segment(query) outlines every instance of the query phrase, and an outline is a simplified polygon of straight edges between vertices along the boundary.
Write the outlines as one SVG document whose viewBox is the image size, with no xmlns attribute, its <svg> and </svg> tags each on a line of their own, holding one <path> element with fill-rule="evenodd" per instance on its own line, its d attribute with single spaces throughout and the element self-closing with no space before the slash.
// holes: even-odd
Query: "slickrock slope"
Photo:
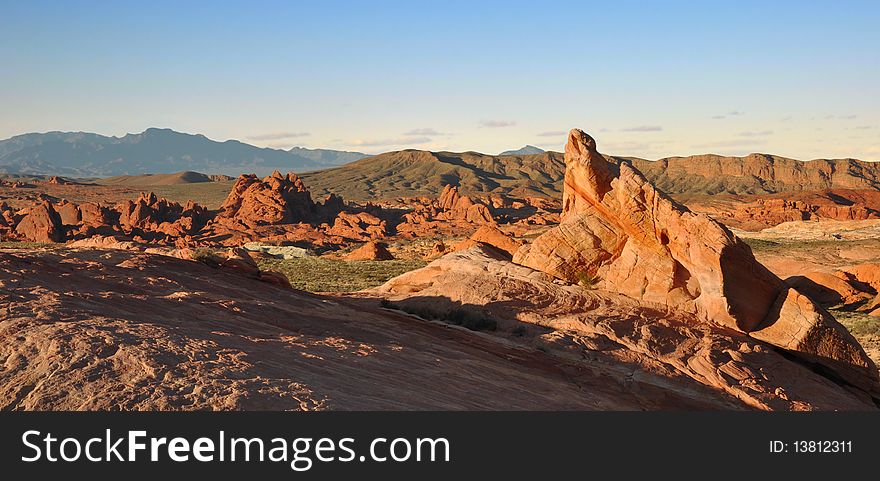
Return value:
<svg viewBox="0 0 880 481">
<path fill-rule="evenodd" d="M 126 250 L 59 249 L 0 253 L 0 409 L 106 410 L 279 409 L 306 410 L 339 409 L 551 409 L 740 409 L 747 407 L 728 396 L 705 389 L 687 389 L 687 384 L 643 373 L 633 378 L 632 370 L 610 365 L 589 366 L 499 339 L 423 321 L 378 307 L 378 301 L 322 297 L 260 283 L 233 270 L 214 269 L 200 263 Z M 842 408 L 862 407 L 853 397 L 842 397 L 835 405 Z"/>
<path fill-rule="evenodd" d="M 612 163 L 596 151 L 595 139 L 574 128 L 566 146 L 566 172 L 561 224 L 518 251 L 513 261 L 571 282 L 586 280 L 595 287 L 696 314 L 701 319 L 729 327 L 788 350 L 830 369 L 837 375 L 869 392 L 880 395 L 880 384 L 876 367 L 852 335 L 823 309 L 784 283 L 755 259 L 749 247 L 726 228 L 705 215 L 692 213 L 656 189 L 626 161 Z"/>
<path fill-rule="evenodd" d="M 573 359 L 590 366 L 605 366 L 622 370 L 633 383 L 648 382 L 659 388 L 675 386 L 682 393 L 716 392 L 738 400 L 742 405 L 757 409 L 778 410 L 876 409 L 875 403 L 865 392 L 850 386 L 845 387 L 811 369 L 809 363 L 797 362 L 770 345 L 760 342 L 741 332 L 708 322 L 667 306 L 635 300 L 618 294 L 571 285 L 560 285 L 545 273 L 512 263 L 493 250 L 477 247 L 448 254 L 425 267 L 390 280 L 374 292 L 389 298 L 403 309 L 415 312 L 444 310 L 450 313 L 462 310 L 497 319 L 500 331 L 517 332 L 521 339 L 532 340 L 549 352 Z"/>
</svg>

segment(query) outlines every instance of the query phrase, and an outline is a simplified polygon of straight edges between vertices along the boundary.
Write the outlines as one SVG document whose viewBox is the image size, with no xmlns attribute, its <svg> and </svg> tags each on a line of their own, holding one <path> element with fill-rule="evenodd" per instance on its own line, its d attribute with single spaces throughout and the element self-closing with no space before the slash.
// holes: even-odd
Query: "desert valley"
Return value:
<svg viewBox="0 0 880 481">
<path fill-rule="evenodd" d="M 496 155 L 406 150 L 374 155 L 324 152 L 301 162 L 299 172 L 248 173 L 245 165 L 213 171 L 129 175 L 102 169 L 67 176 L 39 174 L 40 162 L 7 166 L 0 192 L 0 408 L 38 410 L 344 409 L 605 410 L 875 410 L 880 398 L 880 164 L 851 159 L 803 161 L 763 154 L 735 157 L 704 155 L 648 160 L 600 155 L 602 141 L 574 128 L 560 144 L 565 151 Z M 31 146 L 4 144 L 3 156 Z"/>
</svg>

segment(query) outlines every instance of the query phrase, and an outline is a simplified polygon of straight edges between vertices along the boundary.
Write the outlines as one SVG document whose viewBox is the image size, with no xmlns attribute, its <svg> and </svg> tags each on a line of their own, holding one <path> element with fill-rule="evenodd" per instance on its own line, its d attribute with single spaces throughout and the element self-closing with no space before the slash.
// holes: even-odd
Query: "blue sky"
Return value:
<svg viewBox="0 0 880 481">
<path fill-rule="evenodd" d="M 880 2 L 626 2 L 413 1 L 229 2 L 15 2 L 1 0 L 0 17 L 0 138 L 33 131 L 65 130 L 120 135 L 156 126 L 281 148 L 297 145 L 378 152 L 403 148 L 474 150 L 492 153 L 526 144 L 560 150 L 566 130 L 578 126 L 595 135 L 601 152 L 652 158 L 710 152 L 725 154 L 767 152 L 799 158 L 842 157 L 880 159 Z"/>
</svg>

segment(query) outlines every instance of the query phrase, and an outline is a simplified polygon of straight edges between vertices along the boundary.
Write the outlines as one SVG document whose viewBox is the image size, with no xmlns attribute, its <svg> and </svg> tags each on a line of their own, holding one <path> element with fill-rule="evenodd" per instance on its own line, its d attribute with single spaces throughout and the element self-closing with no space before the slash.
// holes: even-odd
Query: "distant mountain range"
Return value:
<svg viewBox="0 0 880 481">
<path fill-rule="evenodd" d="M 110 137 L 92 133 L 68 132 L 30 133 L 0 141 L 0 172 L 27 175 L 46 174 L 73 177 L 100 177 L 126 175 L 159 174 L 190 171 L 237 176 L 245 171 L 265 175 L 275 170 L 301 172 L 322 169 L 351 162 L 367 156 L 363 153 L 296 147 L 286 150 L 256 147 L 236 140 L 218 142 L 199 134 L 186 134 L 167 129 L 150 128 L 139 134 L 130 134 L 120 137 Z"/>
<path fill-rule="evenodd" d="M 515 150 L 511 150 L 505 151 L 499 154 L 499 156 L 522 155 L 529 155 L 540 154 L 545 152 L 544 150 L 534 146 L 530 145 L 526 145 L 519 149 Z"/>
</svg>

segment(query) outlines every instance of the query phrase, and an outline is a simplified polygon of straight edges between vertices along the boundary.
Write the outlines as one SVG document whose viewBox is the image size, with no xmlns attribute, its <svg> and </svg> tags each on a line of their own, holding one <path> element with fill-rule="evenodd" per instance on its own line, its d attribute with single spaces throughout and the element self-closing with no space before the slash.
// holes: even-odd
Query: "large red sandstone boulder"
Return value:
<svg viewBox="0 0 880 481">
<path fill-rule="evenodd" d="M 877 383 L 877 368 L 864 351 L 856 339 L 826 311 L 798 291 L 790 288 L 783 291 L 772 307 L 767 319 L 767 326 L 750 332 L 750 336 L 798 354 L 798 356 L 830 368 L 845 380 L 857 386 L 862 386 L 876 397 L 880 392 Z"/>
<path fill-rule="evenodd" d="M 512 238 L 502 231 L 496 226 L 492 224 L 487 224 L 476 230 L 469 238 L 464 240 L 453 246 L 452 251 L 458 251 L 466 249 L 482 244 L 491 246 L 504 252 L 510 257 L 522 246 L 522 242 Z"/>
<path fill-rule="evenodd" d="M 565 150 L 566 170 L 564 185 L 562 223 L 515 253 L 514 262 L 539 270 L 573 283 L 586 277 L 592 286 L 693 313 L 702 319 L 759 336 L 763 340 L 821 364 L 869 392 L 879 393 L 877 369 L 860 346 L 830 315 L 807 298 L 791 289 L 755 259 L 749 247 L 723 226 L 704 215 L 692 213 L 659 191 L 626 161 L 612 162 L 598 153 L 594 139 L 576 128 L 571 131 Z"/>
<path fill-rule="evenodd" d="M 375 241 L 371 241 L 354 250 L 344 257 L 348 260 L 376 260 L 380 261 L 387 260 L 393 260 L 394 256 L 389 252 L 386 245 Z"/>
<path fill-rule="evenodd" d="M 423 256 L 423 260 L 432 260 L 442 256 L 450 251 L 444 242 L 438 240 L 433 246 L 430 252 Z"/>
<path fill-rule="evenodd" d="M 50 202 L 44 202 L 41 204 L 31 209 L 21 220 L 15 228 L 17 235 L 26 240 L 36 242 L 44 242 L 46 243 L 63 241 L 65 233 L 64 227 L 61 218 Z"/>
</svg>

